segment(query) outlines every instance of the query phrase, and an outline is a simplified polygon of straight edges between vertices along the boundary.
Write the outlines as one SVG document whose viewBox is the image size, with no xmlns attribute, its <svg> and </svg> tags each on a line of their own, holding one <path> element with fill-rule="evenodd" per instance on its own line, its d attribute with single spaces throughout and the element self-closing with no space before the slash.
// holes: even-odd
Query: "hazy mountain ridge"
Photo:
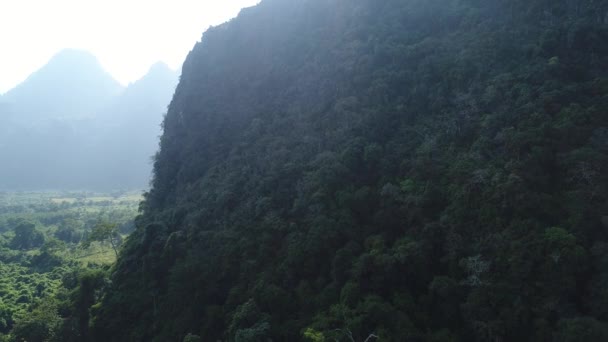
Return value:
<svg viewBox="0 0 608 342">
<path fill-rule="evenodd" d="M 107 103 L 105 108 L 101 110 L 98 116 L 100 121 L 106 121 L 111 124 L 143 119 L 137 116 L 154 110 L 160 106 L 168 106 L 176 86 L 179 75 L 176 71 L 171 70 L 164 62 L 158 62 L 151 66 L 147 73 L 141 78 L 130 84 L 121 92 L 120 96 L 115 98 Z M 133 109 L 133 112 L 129 112 L 128 109 Z"/>
<path fill-rule="evenodd" d="M 2 97 L 7 113 L 0 120 L 4 120 L 0 140 L 0 156 L 5 166 L 0 172 L 0 189 L 11 190 L 97 189 L 102 190 L 125 188 L 134 189 L 145 189 L 149 183 L 151 164 L 150 159 L 156 151 L 161 121 L 174 90 L 178 75 L 167 67 L 155 66 L 141 79 L 124 88 L 105 72 L 95 57 L 87 52 L 74 50 L 66 50 L 57 54 L 43 67 Z"/>
<path fill-rule="evenodd" d="M 56 54 L 40 69 L 31 74 L 26 80 L 4 94 L 3 99 L 11 104 L 20 121 L 29 123 L 33 120 L 56 119 L 66 118 L 71 119 L 85 118 L 90 117 L 110 100 L 121 93 L 124 88 L 107 73 L 93 55 L 85 51 L 66 49 Z"/>
</svg>

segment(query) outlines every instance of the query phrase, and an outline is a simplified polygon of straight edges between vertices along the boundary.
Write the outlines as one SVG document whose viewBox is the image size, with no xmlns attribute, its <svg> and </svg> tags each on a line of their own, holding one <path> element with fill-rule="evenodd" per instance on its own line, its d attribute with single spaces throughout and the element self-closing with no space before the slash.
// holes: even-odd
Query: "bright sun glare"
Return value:
<svg viewBox="0 0 608 342">
<path fill-rule="evenodd" d="M 179 69 L 186 55 L 207 27 L 219 24 L 235 16 L 241 8 L 255 5 L 259 0 L 113 0 L 11 0 L 0 2 L 0 42 L 2 50 L 0 54 L 0 94 L 9 90 L 47 62 L 52 55 L 65 48 L 74 48 L 87 50 L 96 55 L 102 64 L 119 82 L 126 84 L 140 78 L 154 62 L 163 61 L 174 69 Z"/>
</svg>

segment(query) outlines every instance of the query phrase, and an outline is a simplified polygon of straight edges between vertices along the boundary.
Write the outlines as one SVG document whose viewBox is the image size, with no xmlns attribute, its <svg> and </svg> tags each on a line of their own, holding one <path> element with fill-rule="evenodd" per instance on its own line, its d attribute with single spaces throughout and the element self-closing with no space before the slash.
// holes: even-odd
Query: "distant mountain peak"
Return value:
<svg viewBox="0 0 608 342">
<path fill-rule="evenodd" d="M 55 63 L 59 61 L 71 61 L 69 62 L 84 61 L 93 62 L 99 64 L 97 57 L 90 52 L 86 50 L 74 49 L 69 48 L 67 49 L 63 49 L 58 52 L 49 60 L 48 64 Z"/>
<path fill-rule="evenodd" d="M 175 79 L 175 82 L 177 82 L 178 73 L 174 70 L 169 67 L 165 62 L 159 61 L 151 65 L 147 73 L 141 78 L 134 83 L 140 82 L 143 80 L 160 78 L 161 79 Z"/>
<path fill-rule="evenodd" d="M 167 64 L 161 61 L 158 61 L 150 66 L 146 74 L 139 79 L 129 85 L 128 88 L 136 87 L 143 83 L 157 83 L 172 84 L 177 83 L 178 73 L 174 70 L 170 68 Z"/>
<path fill-rule="evenodd" d="M 70 49 L 64 49 L 55 54 L 45 65 L 33 73 L 23 82 L 8 92 L 7 94 L 19 92 L 20 88 L 25 88 L 33 86 L 40 82 L 56 81 L 61 84 L 71 81 L 77 86 L 83 85 L 80 83 L 100 84 L 104 84 L 109 87 L 122 88 L 118 82 L 103 68 L 96 56 L 86 50 Z"/>
<path fill-rule="evenodd" d="M 158 114 L 162 114 L 166 106 L 170 101 L 178 81 L 179 74 L 163 62 L 158 62 L 153 64 L 145 75 L 128 85 L 121 94 L 108 108 L 103 111 L 106 115 L 104 115 L 106 121 L 114 123 L 121 122 L 121 120 L 139 120 L 142 122 L 150 121 L 141 117 L 148 117 Z M 158 122 L 153 123 L 158 127 Z M 159 116 L 159 122 L 162 120 Z"/>
<path fill-rule="evenodd" d="M 64 49 L 55 54 L 45 65 L 33 73 L 23 82 L 5 94 L 5 99 L 16 104 L 16 111 L 23 120 L 31 120 L 35 118 L 84 117 L 92 115 L 111 98 L 119 94 L 124 89 L 102 66 L 96 57 L 88 51 L 73 49 Z"/>
<path fill-rule="evenodd" d="M 38 74 L 44 73 L 48 75 L 52 74 L 55 77 L 61 77 L 62 79 L 67 75 L 77 76 L 78 75 L 86 75 L 94 80 L 99 80 L 103 79 L 107 83 L 113 83 L 118 84 L 108 72 L 103 67 L 96 56 L 90 52 L 85 50 L 71 49 L 62 49 L 50 58 L 48 62 L 40 69 L 29 77 L 34 77 Z"/>
<path fill-rule="evenodd" d="M 161 61 L 157 61 L 156 63 L 152 64 L 148 71 L 148 73 L 157 72 L 165 72 L 169 71 L 170 72 L 174 72 L 174 70 L 169 67 L 165 62 Z"/>
</svg>

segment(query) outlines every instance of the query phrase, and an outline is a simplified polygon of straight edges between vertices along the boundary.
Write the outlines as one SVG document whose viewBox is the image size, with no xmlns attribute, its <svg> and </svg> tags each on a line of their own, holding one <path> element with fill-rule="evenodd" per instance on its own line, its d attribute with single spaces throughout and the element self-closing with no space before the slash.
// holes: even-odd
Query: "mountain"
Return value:
<svg viewBox="0 0 608 342">
<path fill-rule="evenodd" d="M 165 64 L 160 62 L 153 65 L 145 76 L 128 86 L 125 91 L 98 114 L 98 119 L 93 122 L 91 136 L 97 132 L 98 139 L 95 143 L 101 150 L 99 155 L 106 156 L 97 160 L 99 168 L 104 168 L 104 177 L 112 180 L 111 185 L 116 188 L 136 188 L 144 189 L 148 187 L 151 176 L 152 158 L 158 149 L 158 140 L 161 133 L 161 124 L 168 105 L 174 92 L 179 75 Z"/>
<path fill-rule="evenodd" d="M 108 74 L 101 66 L 96 57 L 85 51 L 66 49 L 53 56 L 46 65 L 28 77 L 25 81 L 6 93 L 3 97 L 4 101 L 13 104 L 15 112 L 20 122 L 30 122 L 34 120 L 48 120 L 64 118 L 83 118 L 90 117 L 110 100 L 121 92 L 123 87 Z"/>
<path fill-rule="evenodd" d="M 33 74 L 24 82 L 3 96 L 4 105 L 0 104 L 0 109 L 8 112 L 0 117 L 0 158 L 4 167 L 0 169 L 0 190 L 91 190 L 146 189 L 150 181 L 152 164 L 151 159 L 157 149 L 161 122 L 177 82 L 177 75 L 165 65 L 157 64 L 141 79 L 123 88 L 105 72 L 95 58 L 86 51 L 66 50 L 57 54 L 41 69 Z"/>
<path fill-rule="evenodd" d="M 167 106 L 170 101 L 179 77 L 178 73 L 172 70 L 164 62 L 158 62 L 151 66 L 145 76 L 128 86 L 121 95 L 112 102 L 102 111 L 109 116 L 103 118 L 111 124 L 122 123 L 126 121 L 138 121 L 142 119 L 146 119 L 151 112 L 155 112 L 159 106 Z M 157 115 L 158 122 L 162 122 L 162 115 L 158 113 L 153 113 Z"/>
<path fill-rule="evenodd" d="M 588 0 L 458 0 L 263 0 L 259 5 L 242 11 L 236 19 L 207 31 L 188 56 L 163 125 L 160 150 L 155 159 L 153 185 L 145 197 L 137 226 L 122 250 L 110 282 L 84 283 L 86 293 L 104 293 L 73 314 L 79 323 L 76 340 L 125 341 L 608 341 L 608 72 L 608 2 Z"/>
</svg>

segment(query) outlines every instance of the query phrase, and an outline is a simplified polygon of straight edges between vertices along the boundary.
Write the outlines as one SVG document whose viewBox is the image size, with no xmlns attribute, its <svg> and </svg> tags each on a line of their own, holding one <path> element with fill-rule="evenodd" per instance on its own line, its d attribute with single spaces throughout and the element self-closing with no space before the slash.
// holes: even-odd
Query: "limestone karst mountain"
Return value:
<svg viewBox="0 0 608 342">
<path fill-rule="evenodd" d="M 259 5 L 242 11 L 238 18 L 207 31 L 185 61 L 179 83 L 165 119 L 160 151 L 155 161 L 153 189 L 147 194 L 137 228 L 128 240 L 112 274 L 112 284 L 94 308 L 92 337 L 105 341 L 608 341 L 608 72 L 608 2 L 588 0 L 263 0 Z"/>
</svg>

